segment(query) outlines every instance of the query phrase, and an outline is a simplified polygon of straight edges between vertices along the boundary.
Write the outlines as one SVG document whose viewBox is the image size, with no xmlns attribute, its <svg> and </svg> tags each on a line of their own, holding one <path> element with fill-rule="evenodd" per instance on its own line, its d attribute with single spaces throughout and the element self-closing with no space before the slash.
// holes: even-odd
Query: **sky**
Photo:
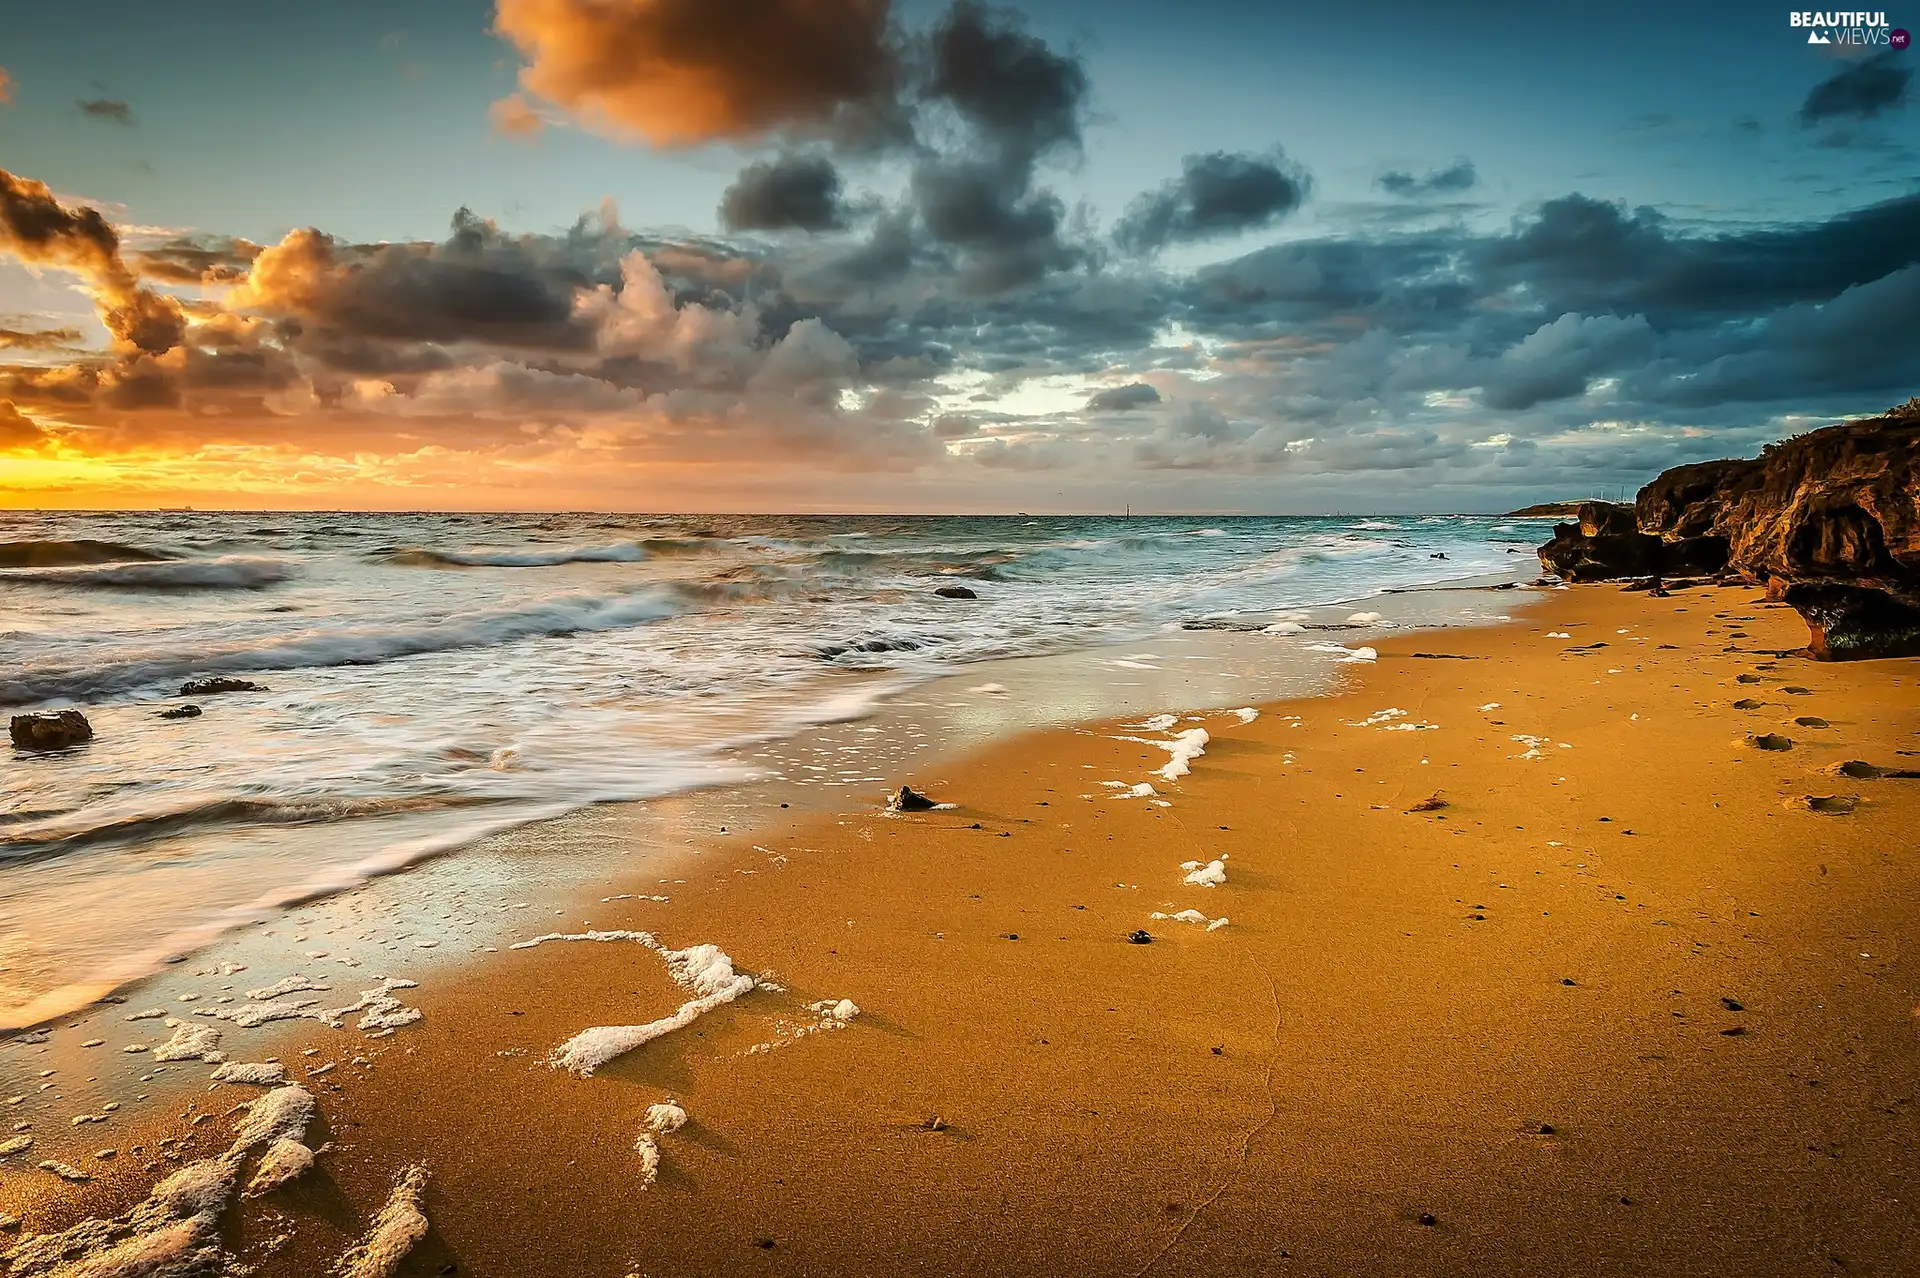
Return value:
<svg viewBox="0 0 1920 1278">
<path fill-rule="evenodd" d="M 0 507 L 1254 512 L 1487 510 L 1638 485 L 1669 464 L 1727 455 L 1920 393 L 1920 130 L 1902 10 L 1871 26 L 1809 29 L 1760 4 L 1609 4 L 1575 12 L 1514 3 L 1032 2 L 1015 8 L 917 0 L 345 0 L 325 6 L 99 0 L 81 16 L 46 5 L 11 16 L 0 38 Z"/>
</svg>

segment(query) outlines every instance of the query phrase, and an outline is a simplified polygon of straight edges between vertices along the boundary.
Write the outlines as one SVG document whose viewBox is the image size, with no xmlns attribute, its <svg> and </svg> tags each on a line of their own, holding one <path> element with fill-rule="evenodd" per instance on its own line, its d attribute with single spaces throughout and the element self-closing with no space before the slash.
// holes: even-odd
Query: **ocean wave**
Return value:
<svg viewBox="0 0 1920 1278">
<path fill-rule="evenodd" d="M 129 814 L 88 823 L 82 814 L 68 814 L 68 821 L 56 817 L 28 825 L 26 832 L 0 839 L 0 864 L 64 854 L 87 847 L 145 841 L 211 826 L 289 826 L 437 812 L 488 804 L 495 801 L 484 795 L 439 794 L 432 795 L 371 797 L 228 797 L 211 799 L 169 810 Z"/>
<path fill-rule="evenodd" d="M 624 542 L 606 546 L 561 548 L 550 550 L 482 550 L 450 551 L 404 546 L 378 556 L 397 565 L 423 567 L 546 567 L 578 562 L 638 562 L 645 558 L 645 552 L 636 543 Z"/>
<path fill-rule="evenodd" d="M 0 568 L 48 568 L 124 562 L 152 562 L 173 559 L 172 555 L 122 543 L 85 539 L 45 539 L 0 542 Z"/>
<path fill-rule="evenodd" d="M 22 567 L 0 568 L 0 582 L 26 582 L 35 584 L 137 590 L 215 589 L 256 589 L 295 577 L 298 568 L 288 561 L 246 556 L 223 556 L 204 560 L 176 559 L 133 562 L 97 563 L 63 567 Z"/>
<path fill-rule="evenodd" d="M 415 655 L 502 644 L 517 640 L 623 628 L 676 615 L 685 609 L 665 591 L 653 590 L 631 595 L 565 597 L 525 608 L 474 611 L 408 624 L 317 629 L 254 644 L 150 653 L 110 664 L 37 670 L 0 682 L 0 705 L 28 704 L 59 698 L 85 700 L 193 676 L 374 664 Z"/>
</svg>

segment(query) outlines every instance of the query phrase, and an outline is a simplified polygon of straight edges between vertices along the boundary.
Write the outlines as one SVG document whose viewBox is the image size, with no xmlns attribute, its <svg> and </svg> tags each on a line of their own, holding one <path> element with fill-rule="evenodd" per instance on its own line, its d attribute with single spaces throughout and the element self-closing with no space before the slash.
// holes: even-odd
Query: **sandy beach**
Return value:
<svg viewBox="0 0 1920 1278">
<path fill-rule="evenodd" d="M 656 952 L 632 940 L 556 941 L 490 956 L 406 996 L 425 1016 L 315 1079 L 296 1066 L 342 1054 L 324 1028 L 288 1029 L 271 1046 L 320 1100 L 313 1172 L 222 1217 L 228 1246 L 263 1275 L 324 1273 L 365 1229 L 404 1167 L 427 1167 L 427 1233 L 397 1272 L 495 1275 L 1404 1273 L 1897 1274 L 1920 1246 L 1913 1123 L 1920 871 L 1906 854 L 1920 809 L 1920 781 L 1868 773 L 1920 767 L 1920 686 L 1909 662 L 1821 664 L 1785 655 L 1806 633 L 1794 615 L 1745 587 L 1682 589 L 1665 598 L 1598 587 L 1547 593 L 1505 627 L 1398 635 L 1375 643 L 1378 661 L 1345 664 L 1339 694 L 1164 723 L 1042 731 L 906 780 L 953 809 L 887 816 L 872 801 L 722 841 L 666 902 L 610 899 L 555 931 L 646 929 L 669 949 L 713 944 L 760 985 L 581 1078 L 547 1063 L 579 1031 L 664 1018 L 688 999 Z M 0 1202 L 31 1234 L 126 1208 L 174 1164 L 153 1155 L 165 1134 L 189 1160 L 223 1149 L 229 1124 L 182 1114 L 136 1136 L 84 1186 L 9 1167 Z M 658 1178 L 648 1187 L 637 1145 L 652 1106 L 674 1101 L 689 1121 L 654 1138 Z M 1171 738 L 1200 727 L 1209 738 L 1187 775 L 1167 776 Z M 193 1111 L 220 1115 L 254 1091 L 226 1088 Z M 614 896 L 664 893 L 650 880 Z"/>
</svg>

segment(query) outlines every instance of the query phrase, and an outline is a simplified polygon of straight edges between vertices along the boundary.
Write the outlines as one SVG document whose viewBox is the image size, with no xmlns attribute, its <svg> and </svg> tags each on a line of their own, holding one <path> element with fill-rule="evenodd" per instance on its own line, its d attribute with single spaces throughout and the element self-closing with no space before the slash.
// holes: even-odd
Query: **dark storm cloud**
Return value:
<svg viewBox="0 0 1920 1278">
<path fill-rule="evenodd" d="M 1416 198 L 1431 195 L 1455 195 L 1473 189 L 1480 182 L 1477 171 L 1471 159 L 1461 157 L 1448 167 L 1417 176 L 1407 171 L 1391 170 L 1381 175 L 1375 182 L 1380 188 L 1395 196 L 1406 198 Z"/>
<path fill-rule="evenodd" d="M 1136 382 L 1121 386 L 1106 388 L 1094 393 L 1088 400 L 1088 410 L 1096 412 L 1113 412 L 1141 408 L 1161 403 L 1163 398 L 1154 387 L 1145 383 Z"/>
<path fill-rule="evenodd" d="M 1673 317 L 1687 312 L 1735 314 L 1830 298 L 1849 287 L 1871 281 L 1920 258 L 1920 196 L 1905 196 L 1817 222 L 1684 235 L 1652 208 L 1632 209 L 1576 194 L 1547 202 L 1534 219 L 1474 247 L 1478 266 L 1488 286 L 1523 289 L 1558 311 L 1632 310 Z"/>
<path fill-rule="evenodd" d="M 1268 156 L 1216 152 L 1184 158 L 1181 175 L 1158 190 L 1136 198 L 1116 228 L 1114 237 L 1123 249 L 1138 254 L 1149 254 L 1170 244 L 1201 241 L 1268 226 L 1301 206 L 1311 189 L 1309 176 L 1277 150 Z"/>
<path fill-rule="evenodd" d="M 1841 118 L 1868 119 L 1904 105 L 1912 70 L 1902 63 L 1902 55 L 1889 49 L 1847 67 L 1811 88 L 1800 109 L 1799 117 L 1803 126 L 1812 126 L 1826 120 Z"/>
<path fill-rule="evenodd" d="M 79 100 L 75 103 L 76 109 L 85 116 L 112 122 L 127 127 L 133 127 L 135 120 L 130 103 L 122 100 L 102 98 Z"/>
<path fill-rule="evenodd" d="M 1079 57 L 1056 52 L 1042 40 L 1024 31 L 1016 14 L 961 0 L 940 21 L 931 35 L 931 70 L 924 94 L 929 100 L 948 103 L 978 130 L 994 151 L 1011 163 L 1028 162 L 1055 148 L 1079 149 L 1083 112 L 1090 85 Z"/>
<path fill-rule="evenodd" d="M 1025 30 L 1016 14 L 963 0 L 945 14 L 925 42 L 925 82 L 916 85 L 919 151 L 910 186 L 912 202 L 934 247 L 955 253 L 960 288 L 971 293 L 995 293 L 1032 285 L 1054 272 L 1069 269 L 1089 259 L 1087 247 L 1070 241 L 1065 203 L 1035 183 L 1037 166 L 1046 158 L 1078 155 L 1089 84 L 1084 65 L 1076 55 L 1059 53 Z"/>
<path fill-rule="evenodd" d="M 842 180 L 831 159 L 818 155 L 784 155 L 772 160 L 746 166 L 724 194 L 720 206 L 720 222 L 729 230 L 798 230 L 817 232 L 839 229 L 845 225 L 847 214 L 842 202 Z"/>
<path fill-rule="evenodd" d="M 568 253 L 569 243 L 549 237 L 512 237 L 461 209 L 446 242 L 354 245 L 315 230 L 296 231 L 259 254 L 233 301 L 243 309 L 284 317 L 361 338 L 440 343 L 468 341 L 539 348 L 581 348 L 591 343 L 591 333 L 574 319 L 574 292 L 594 281 L 584 264 Z"/>
</svg>

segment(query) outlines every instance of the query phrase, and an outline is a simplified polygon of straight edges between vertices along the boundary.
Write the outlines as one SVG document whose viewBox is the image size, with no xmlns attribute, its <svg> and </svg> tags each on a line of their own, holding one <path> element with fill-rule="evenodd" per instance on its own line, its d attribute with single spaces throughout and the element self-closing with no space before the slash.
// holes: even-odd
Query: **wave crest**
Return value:
<svg viewBox="0 0 1920 1278">
<path fill-rule="evenodd" d="M 403 547 L 386 552 L 381 557 L 396 565 L 439 568 L 492 567 L 547 567 L 579 562 L 638 562 L 645 558 L 645 552 L 635 543 L 625 542 L 600 547 L 579 547 L 521 551 L 485 550 L 453 551 L 414 547 Z"/>
<path fill-rule="evenodd" d="M 48 568 L 95 564 L 131 562 L 153 562 L 173 559 L 172 555 L 122 543 L 88 539 L 41 539 L 0 543 L 0 568 Z"/>
<path fill-rule="evenodd" d="M 256 589 L 295 577 L 298 569 L 289 561 L 245 556 L 224 556 L 200 560 L 168 559 L 131 562 L 92 563 L 59 567 L 0 567 L 0 582 L 26 582 L 38 584 L 119 589 Z"/>
<path fill-rule="evenodd" d="M 519 609 L 480 610 L 411 623 L 316 629 L 251 645 L 235 645 L 198 651 L 160 651 L 112 664 L 40 670 L 0 682 L 0 705 L 29 704 L 56 698 L 90 699 L 194 676 L 376 664 L 403 657 L 499 644 L 525 639 L 623 628 L 673 616 L 685 610 L 664 591 L 652 590 L 633 595 L 566 597 Z"/>
</svg>

